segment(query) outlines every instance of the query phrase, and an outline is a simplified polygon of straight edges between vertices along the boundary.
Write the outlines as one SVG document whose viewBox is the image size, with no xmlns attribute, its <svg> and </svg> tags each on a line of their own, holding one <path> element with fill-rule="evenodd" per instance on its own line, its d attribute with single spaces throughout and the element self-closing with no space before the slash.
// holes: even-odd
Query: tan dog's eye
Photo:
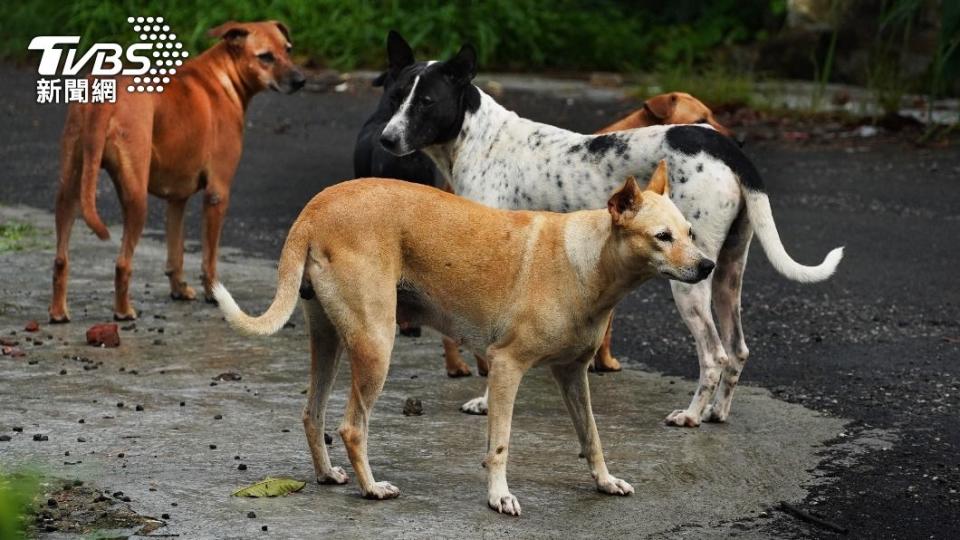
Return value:
<svg viewBox="0 0 960 540">
<path fill-rule="evenodd" d="M 668 243 L 673 241 L 673 235 L 668 231 L 663 231 L 656 234 L 655 237 L 659 241 Z"/>
<path fill-rule="evenodd" d="M 269 64 L 275 62 L 275 56 L 270 52 L 265 52 L 257 55 L 257 58 L 263 62 Z"/>
</svg>

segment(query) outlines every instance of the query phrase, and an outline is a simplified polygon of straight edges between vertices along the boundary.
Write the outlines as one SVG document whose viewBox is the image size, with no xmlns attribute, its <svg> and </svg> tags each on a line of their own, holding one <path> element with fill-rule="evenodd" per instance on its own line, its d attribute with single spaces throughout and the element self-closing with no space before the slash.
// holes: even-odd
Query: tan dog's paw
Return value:
<svg viewBox="0 0 960 540">
<path fill-rule="evenodd" d="M 488 405 L 486 397 L 481 397 L 472 399 L 460 406 L 461 412 L 473 415 L 487 415 L 488 411 Z"/>
<path fill-rule="evenodd" d="M 488 504 L 491 509 L 498 511 L 498 513 L 517 516 L 521 516 L 521 510 L 519 502 L 517 498 L 508 492 L 504 495 L 498 495 L 490 494 L 488 498 Z"/>
<path fill-rule="evenodd" d="M 700 426 L 700 418 L 695 417 L 685 410 L 676 410 L 669 414 L 665 420 L 665 425 L 676 427 L 689 427 L 691 428 Z"/>
<path fill-rule="evenodd" d="M 364 493 L 363 496 L 368 499 L 379 500 L 383 500 L 395 498 L 399 496 L 400 492 L 399 488 L 385 481 L 376 482 L 371 490 Z"/>
<path fill-rule="evenodd" d="M 180 301 L 192 301 L 196 299 L 196 293 L 194 289 L 184 283 L 178 290 L 171 291 L 170 295 L 173 300 Z"/>
<path fill-rule="evenodd" d="M 727 415 L 721 414 L 717 407 L 713 405 L 709 405 L 705 410 L 702 419 L 704 422 L 717 423 L 725 423 L 727 419 Z"/>
<path fill-rule="evenodd" d="M 634 488 L 628 483 L 609 474 L 604 481 L 597 481 L 597 489 L 602 493 L 610 494 L 614 495 L 627 496 L 634 493 Z"/>
<path fill-rule="evenodd" d="M 68 314 L 64 311 L 65 312 L 57 313 L 51 312 L 49 316 L 49 324 L 65 324 L 70 322 L 70 318 Z"/>
<path fill-rule="evenodd" d="M 342 467 L 334 467 L 322 476 L 317 476 L 317 483 L 324 485 L 340 485 L 345 484 L 349 481 L 349 477 Z"/>
<path fill-rule="evenodd" d="M 622 366 L 617 359 L 611 356 L 603 358 L 598 358 L 592 365 L 591 370 L 598 372 L 618 372 L 622 370 Z"/>
</svg>

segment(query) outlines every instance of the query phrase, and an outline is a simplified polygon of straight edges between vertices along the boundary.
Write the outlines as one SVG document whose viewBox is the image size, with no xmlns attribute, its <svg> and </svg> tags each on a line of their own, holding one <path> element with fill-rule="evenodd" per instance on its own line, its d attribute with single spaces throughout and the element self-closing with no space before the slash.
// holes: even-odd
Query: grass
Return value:
<svg viewBox="0 0 960 540">
<path fill-rule="evenodd" d="M 747 41 L 767 32 L 771 10 L 781 7 L 785 0 L 675 0 L 669 6 L 650 0 L 632 2 L 613 0 L 421 0 L 417 1 L 383 0 L 241 0 L 198 4 L 195 0 L 154 0 L 147 10 L 137 1 L 72 0 L 35 0 L 28 2 L 0 2 L 0 57 L 24 59 L 30 39 L 37 35 L 81 35 L 86 46 L 95 41 L 130 42 L 135 36 L 125 21 L 128 16 L 163 16 L 191 52 L 197 52 L 211 45 L 205 30 L 228 20 L 279 19 L 291 26 L 296 51 L 320 64 L 340 69 L 377 68 L 384 66 L 384 38 L 389 29 L 398 29 L 425 58 L 443 57 L 456 51 L 463 42 L 472 42 L 478 49 L 483 70 L 648 70 L 665 63 L 691 65 L 710 56 L 717 46 Z"/>
<path fill-rule="evenodd" d="M 29 224 L 10 221 L 12 222 L 0 223 L 0 253 L 12 252 L 16 252 L 31 248 L 39 247 L 43 245 L 41 241 L 42 234 L 40 230 Z"/>
<path fill-rule="evenodd" d="M 705 70 L 690 72 L 681 69 L 667 70 L 647 78 L 646 84 L 634 91 L 637 97 L 643 99 L 656 94 L 674 91 L 685 91 L 694 95 L 709 107 L 716 109 L 726 106 L 751 106 L 756 80 L 752 73 L 733 73 L 718 66 Z"/>
<path fill-rule="evenodd" d="M 25 521 L 30 512 L 32 501 L 38 492 L 39 484 L 38 476 L 32 473 L 9 474 L 0 472 L 0 538 L 14 540 L 25 538 Z"/>
</svg>

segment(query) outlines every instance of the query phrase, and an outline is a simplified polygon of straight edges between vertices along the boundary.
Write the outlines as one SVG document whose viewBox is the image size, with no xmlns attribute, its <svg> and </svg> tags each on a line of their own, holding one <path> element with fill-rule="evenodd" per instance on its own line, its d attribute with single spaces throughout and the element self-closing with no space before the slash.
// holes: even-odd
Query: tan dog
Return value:
<svg viewBox="0 0 960 540">
<path fill-rule="evenodd" d="M 683 92 L 673 92 L 654 96 L 645 101 L 643 107 L 595 133 L 597 134 L 659 125 L 707 123 L 726 136 L 733 136 L 733 132 L 718 122 L 709 108 L 695 97 Z M 612 317 L 596 355 L 592 368 L 598 371 L 608 372 L 619 371 L 623 368 L 611 352 Z M 454 377 L 470 375 L 470 369 L 460 356 L 458 342 L 445 336 L 443 340 L 444 350 L 445 368 L 449 376 Z M 486 360 L 477 354 L 476 358 L 479 374 L 486 375 L 489 368 Z M 454 191 L 447 185 L 447 191 Z"/>
<path fill-rule="evenodd" d="M 351 364 L 351 392 L 339 431 L 365 497 L 379 499 L 395 498 L 400 491 L 388 482 L 375 482 L 366 455 L 369 416 L 386 378 L 398 320 L 430 326 L 485 355 L 491 362 L 487 467 L 489 505 L 500 512 L 519 516 L 521 507 L 506 485 L 506 467 L 514 399 L 523 374 L 534 365 L 549 365 L 561 389 L 598 491 L 627 496 L 634 488 L 607 472 L 590 403 L 586 367 L 601 342 L 612 307 L 631 290 L 654 276 L 697 283 L 714 268 L 691 241 L 690 225 L 667 196 L 666 165 L 662 161 L 644 193 L 632 177 L 610 198 L 608 210 L 579 211 L 569 214 L 498 210 L 425 186 L 394 180 L 371 179 L 351 181 L 324 190 L 309 202 L 289 231 L 280 259 L 277 292 L 267 312 L 255 319 L 245 314 L 221 284 L 213 292 L 229 324 L 246 333 L 261 335 L 277 333 L 295 309 L 302 280 L 308 278 L 316 295 L 302 303 L 310 332 L 311 382 L 303 420 L 317 478 L 322 483 L 346 483 L 345 471 L 331 465 L 323 438 L 325 409 L 341 351 L 347 351 Z"/>
<path fill-rule="evenodd" d="M 69 236 L 79 209 L 85 221 L 102 240 L 110 236 L 97 211 L 95 198 L 100 167 L 107 169 L 119 195 L 123 214 L 123 236 L 115 274 L 114 316 L 118 321 L 137 318 L 128 293 L 134 251 L 147 218 L 147 193 L 168 200 L 166 233 L 168 246 L 167 270 L 173 299 L 193 300 L 196 292 L 183 279 L 183 222 L 185 205 L 190 195 L 203 190 L 203 284 L 207 298 L 212 301 L 211 286 L 215 280 L 218 245 L 234 176 L 241 154 L 246 106 L 255 94 L 267 88 L 292 93 L 304 85 L 305 78 L 288 57 L 291 46 L 288 29 L 281 23 L 272 21 L 248 23 L 229 22 L 211 30 L 209 34 L 222 40 L 196 58 L 184 64 L 161 93 L 126 93 L 129 78 L 118 80 L 118 98 L 116 104 L 74 104 L 69 108 L 61 144 L 61 173 L 56 205 L 57 250 L 53 274 L 53 294 L 49 310 L 50 322 L 68 322 L 67 293 Z"/>
</svg>

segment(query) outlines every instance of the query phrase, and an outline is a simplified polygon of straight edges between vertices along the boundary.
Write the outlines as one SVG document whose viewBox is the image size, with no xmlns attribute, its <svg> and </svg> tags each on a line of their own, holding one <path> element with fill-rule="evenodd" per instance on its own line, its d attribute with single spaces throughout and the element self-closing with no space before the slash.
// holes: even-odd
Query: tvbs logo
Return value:
<svg viewBox="0 0 960 540">
<path fill-rule="evenodd" d="M 164 87 L 189 54 L 162 17 L 128 17 L 127 21 L 138 35 L 139 40 L 125 49 L 117 43 L 95 43 L 82 55 L 77 52 L 80 36 L 37 36 L 30 42 L 28 49 L 42 51 L 38 72 L 43 77 L 37 81 L 38 103 L 80 102 L 85 103 L 116 102 L 116 75 L 132 76 L 125 90 L 132 93 L 144 93 L 163 92 Z M 89 70 L 90 79 L 80 76 L 81 70 Z M 63 76 L 67 78 L 46 79 L 50 76 Z"/>
</svg>

